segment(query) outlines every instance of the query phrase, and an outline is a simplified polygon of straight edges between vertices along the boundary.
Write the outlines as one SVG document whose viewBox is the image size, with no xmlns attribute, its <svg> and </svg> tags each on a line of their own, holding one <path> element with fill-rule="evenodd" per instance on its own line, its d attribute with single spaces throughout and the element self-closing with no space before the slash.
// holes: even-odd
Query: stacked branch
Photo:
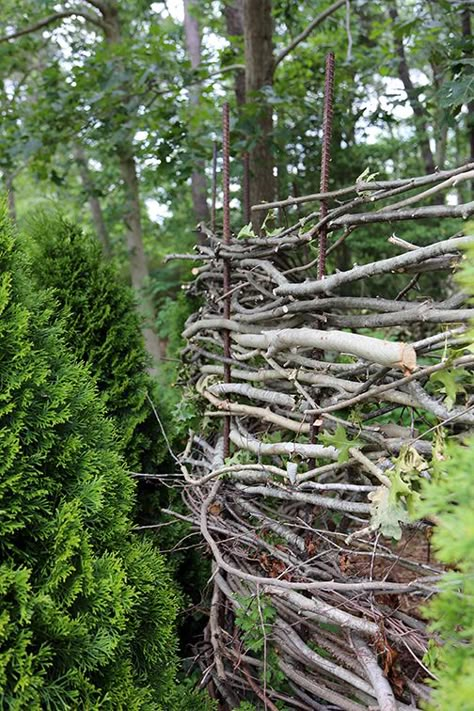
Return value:
<svg viewBox="0 0 474 711">
<path fill-rule="evenodd" d="M 459 233 L 438 242 L 432 218 L 466 218 L 474 212 L 474 204 L 431 204 L 461 182 L 474 178 L 474 164 L 456 170 L 414 179 L 358 184 L 340 191 L 271 204 L 280 208 L 311 200 L 337 201 L 321 221 L 316 210 L 277 234 L 249 235 L 224 244 L 220 235 L 207 232 L 208 242 L 189 258 L 202 261 L 191 289 L 204 295 L 203 306 L 187 323 L 185 357 L 192 367 L 194 387 L 205 405 L 206 433 L 192 434 L 181 460 L 183 491 L 191 522 L 201 533 L 213 559 L 212 600 L 202 653 L 203 683 L 232 710 L 244 699 L 269 710 L 281 702 L 291 709 L 413 709 L 429 697 L 429 672 L 423 661 L 429 638 L 420 608 L 436 591 L 443 569 L 431 557 L 429 539 L 434 521 L 414 521 L 410 515 L 424 479 L 430 479 L 443 457 L 444 436 L 460 436 L 473 429 L 474 413 L 469 386 L 474 361 L 466 328 L 474 313 L 451 277 L 473 237 Z M 331 239 L 328 253 L 370 223 L 389 235 L 391 222 L 431 219 L 432 244 L 421 247 L 391 237 L 392 256 L 319 279 L 306 245 L 315 243 L 324 224 Z M 222 418 L 230 418 L 230 458 L 223 460 Z M 222 259 L 231 260 L 231 285 L 224 295 Z M 388 276 L 402 288 L 391 296 L 386 286 Z M 224 336 L 230 333 L 231 357 L 224 356 Z M 230 300 L 230 318 L 224 318 L 225 299 Z"/>
</svg>

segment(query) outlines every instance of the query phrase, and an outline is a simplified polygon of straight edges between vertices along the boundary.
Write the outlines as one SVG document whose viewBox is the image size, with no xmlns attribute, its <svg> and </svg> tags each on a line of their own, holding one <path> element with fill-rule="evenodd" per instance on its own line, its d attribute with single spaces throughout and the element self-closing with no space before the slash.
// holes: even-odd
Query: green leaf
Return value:
<svg viewBox="0 0 474 711">
<path fill-rule="evenodd" d="M 239 239 L 247 237 L 254 237 L 256 236 L 252 228 L 252 224 L 250 221 L 247 225 L 243 226 L 237 235 L 238 240 Z"/>
<path fill-rule="evenodd" d="M 375 529 L 380 529 L 383 535 L 396 540 L 400 540 L 401 536 L 401 523 L 407 523 L 409 520 L 408 513 L 402 504 L 391 497 L 391 490 L 384 486 L 379 486 L 375 492 L 371 492 L 368 496 L 371 502 L 371 524 Z"/>
<path fill-rule="evenodd" d="M 338 461 L 340 463 L 347 462 L 350 458 L 349 449 L 352 447 L 356 447 L 360 445 L 360 440 L 356 438 L 354 439 L 349 439 L 343 426 L 338 424 L 334 433 L 333 434 L 327 433 L 322 433 L 319 438 L 326 446 L 333 446 L 339 450 Z"/>
<path fill-rule="evenodd" d="M 469 379 L 469 373 L 463 368 L 441 370 L 430 375 L 430 381 L 433 383 L 441 383 L 440 391 L 446 395 L 445 404 L 448 410 L 451 410 L 455 403 L 458 394 L 466 392 L 464 387 L 459 383 L 464 379 Z"/>
<path fill-rule="evenodd" d="M 379 172 L 371 173 L 369 167 L 367 167 L 358 177 L 356 180 L 356 183 L 363 182 L 369 182 L 374 181 Z"/>
</svg>

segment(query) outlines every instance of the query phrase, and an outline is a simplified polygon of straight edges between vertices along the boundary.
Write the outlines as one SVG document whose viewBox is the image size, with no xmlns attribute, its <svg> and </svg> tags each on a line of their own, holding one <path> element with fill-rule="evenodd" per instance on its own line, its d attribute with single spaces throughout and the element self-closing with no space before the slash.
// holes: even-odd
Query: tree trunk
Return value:
<svg viewBox="0 0 474 711">
<path fill-rule="evenodd" d="M 229 41 L 232 42 L 232 37 L 242 38 L 244 35 L 243 0 L 231 0 L 225 3 L 224 12 L 226 23 L 226 30 Z M 245 86 L 246 82 L 244 69 L 239 69 L 234 72 L 235 80 L 234 86 L 237 106 L 239 110 L 245 103 Z"/>
<path fill-rule="evenodd" d="M 239 45 L 244 36 L 244 19 L 243 0 L 228 0 L 224 5 L 224 12 L 226 23 L 227 36 L 231 44 L 236 43 Z M 242 161 L 243 172 L 241 200 L 243 217 L 243 221 L 247 224 L 250 220 L 249 161 L 249 155 L 246 150 L 241 157 Z M 245 104 L 245 69 L 236 69 L 234 73 L 234 88 L 236 100 L 237 110 L 239 117 Z"/>
<path fill-rule="evenodd" d="M 398 73 L 402 82 L 415 118 L 415 130 L 418 140 L 425 171 L 427 173 L 434 173 L 436 168 L 435 161 L 430 145 L 428 123 L 428 115 L 425 109 L 419 100 L 417 90 L 412 82 L 402 38 L 395 37 L 394 41 L 396 53 L 398 57 Z M 389 14 L 392 22 L 396 23 L 398 19 L 398 13 L 395 1 L 390 3 Z"/>
<path fill-rule="evenodd" d="M 110 259 L 112 255 L 112 251 L 109 234 L 107 229 L 99 199 L 97 197 L 93 180 L 91 176 L 87 158 L 84 151 L 81 146 L 76 145 L 74 149 L 74 155 L 77 163 L 83 188 L 87 196 L 93 222 L 98 238 L 101 244 L 105 256 Z"/>
<path fill-rule="evenodd" d="M 196 70 L 199 66 L 201 62 L 201 40 L 199 24 L 196 16 L 198 5 L 194 0 L 183 0 L 184 12 L 184 22 L 186 45 L 187 52 L 189 56 L 192 69 Z M 205 164 L 203 160 L 197 160 L 191 178 L 192 201 L 195 218 L 198 223 L 203 222 L 209 222 L 210 218 L 210 213 L 207 198 L 207 183 L 205 173 Z M 195 84 L 189 89 L 189 97 L 191 109 L 199 104 L 201 91 L 199 85 Z M 200 232 L 198 238 L 201 243 L 205 238 L 204 233 Z"/>
<path fill-rule="evenodd" d="M 145 292 L 149 281 L 149 268 L 143 244 L 143 237 L 139 188 L 136 165 L 133 149 L 132 135 L 122 137 L 115 147 L 125 191 L 125 215 L 126 237 L 132 286 L 137 293 L 138 301 L 138 310 L 143 320 L 142 331 L 147 351 L 152 360 L 152 372 L 156 370 L 158 364 L 161 359 L 160 341 L 154 329 L 155 315 L 155 310 L 152 297 Z M 106 25 L 105 36 L 106 42 L 112 46 L 121 44 L 122 37 L 117 0 L 103 0 L 100 8 Z"/>
<path fill-rule="evenodd" d="M 139 297 L 138 308 L 143 320 L 142 330 L 147 350 L 152 357 L 154 369 L 161 358 L 161 352 L 159 339 L 153 328 L 155 317 L 155 311 L 152 297 L 145 292 L 149 279 L 149 269 L 143 245 L 140 206 L 139 189 L 135 159 L 132 151 L 131 144 L 124 144 L 117 147 L 120 169 L 126 195 L 125 217 L 127 245 L 132 285 Z"/>
<path fill-rule="evenodd" d="M 7 203 L 9 216 L 13 223 L 16 223 L 17 220 L 15 195 L 13 181 L 13 176 L 8 172 L 4 172 L 4 180 L 7 193 Z"/>
<path fill-rule="evenodd" d="M 275 184 L 273 169 L 272 140 L 272 108 L 262 91 L 266 87 L 271 87 L 273 79 L 272 19 L 271 10 L 271 0 L 243 0 L 244 16 L 244 40 L 246 75 L 246 101 L 257 101 L 258 109 L 255 119 L 255 145 L 250 151 L 249 159 L 250 167 L 250 204 L 274 200 Z M 264 216 L 259 210 L 253 219 L 255 229 L 259 229 Z"/>
<path fill-rule="evenodd" d="M 226 30 L 228 39 L 231 44 L 237 44 L 237 49 L 240 50 L 240 44 L 244 37 L 244 17 L 243 0 L 227 0 L 224 5 L 224 12 L 226 23 Z M 241 157 L 243 170 L 241 200 L 243 220 L 246 224 L 250 221 L 249 155 L 245 149 Z M 237 110 L 239 117 L 245 104 L 245 68 L 234 70 L 234 88 L 236 100 Z"/>
</svg>

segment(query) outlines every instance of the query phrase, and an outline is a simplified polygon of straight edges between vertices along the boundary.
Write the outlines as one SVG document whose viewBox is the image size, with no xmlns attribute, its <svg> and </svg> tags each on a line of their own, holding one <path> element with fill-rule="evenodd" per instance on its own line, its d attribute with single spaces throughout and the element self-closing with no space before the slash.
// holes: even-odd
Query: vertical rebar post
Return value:
<svg viewBox="0 0 474 711">
<path fill-rule="evenodd" d="M 223 107 L 223 241 L 224 245 L 229 245 L 231 240 L 230 223 L 230 117 L 229 104 L 226 102 Z M 229 258 L 223 258 L 223 265 L 224 319 L 230 319 L 230 315 L 231 297 L 230 293 L 231 279 L 231 267 Z M 230 341 L 230 333 L 227 329 L 223 331 L 224 353 L 225 360 L 224 365 L 224 383 L 230 383 L 231 379 L 231 371 L 230 360 L 231 356 Z M 224 419 L 224 459 L 228 458 L 230 450 L 230 415 L 226 415 Z"/>
<path fill-rule="evenodd" d="M 243 215 L 245 224 L 249 224 L 251 219 L 250 200 L 250 161 L 249 152 L 245 151 L 243 155 Z"/>
<path fill-rule="evenodd" d="M 323 112 L 323 131 L 321 163 L 320 192 L 325 193 L 328 191 L 331 153 L 331 144 L 333 117 L 333 97 L 335 65 L 335 57 L 333 52 L 329 52 L 326 56 L 325 73 L 324 105 Z M 319 234 L 319 249 L 318 272 L 318 278 L 322 279 L 325 273 L 327 233 L 327 226 L 326 224 L 321 227 Z M 323 199 L 320 206 L 320 219 L 325 219 L 328 210 L 327 200 Z"/>
<path fill-rule="evenodd" d="M 321 160 L 320 193 L 328 193 L 331 152 L 332 122 L 333 124 L 333 98 L 335 63 L 335 57 L 333 52 L 329 52 L 326 56 L 325 67 L 325 81 L 323 115 L 323 130 Z M 325 274 L 327 242 L 327 223 L 320 228 L 319 237 L 318 279 L 322 279 Z M 316 416 L 310 423 L 309 441 L 314 444 L 316 441 L 320 426 L 320 421 Z M 320 205 L 320 220 L 324 219 L 327 215 L 328 210 L 327 199 L 322 199 Z M 316 461 L 312 460 L 312 466 L 316 466 Z M 324 357 L 319 352 L 316 357 Z"/>
<path fill-rule="evenodd" d="M 216 226 L 216 209 L 217 187 L 217 141 L 214 141 L 213 144 L 212 167 L 212 183 L 211 206 L 211 230 L 214 235 Z"/>
</svg>

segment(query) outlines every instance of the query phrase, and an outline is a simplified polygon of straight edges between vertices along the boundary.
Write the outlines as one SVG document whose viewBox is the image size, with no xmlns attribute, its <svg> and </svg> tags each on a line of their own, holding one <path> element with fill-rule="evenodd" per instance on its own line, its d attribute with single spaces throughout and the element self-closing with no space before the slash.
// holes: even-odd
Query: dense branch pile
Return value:
<svg viewBox="0 0 474 711">
<path fill-rule="evenodd" d="M 203 260 L 192 289 L 205 295 L 204 306 L 186 324 L 187 360 L 192 364 L 196 390 L 207 405 L 207 435 L 192 434 L 182 458 L 183 492 L 193 524 L 199 528 L 213 556 L 212 601 L 205 649 L 200 658 L 206 683 L 233 709 L 245 698 L 272 710 L 279 699 L 292 709 L 414 709 L 429 693 L 426 681 L 430 674 L 422 661 L 429 640 L 419 607 L 432 595 L 443 570 L 430 557 L 429 537 L 433 521 L 408 522 L 423 479 L 429 478 L 442 457 L 444 433 L 460 435 L 473 428 L 474 414 L 466 383 L 474 362 L 474 355 L 467 348 L 466 324 L 474 315 L 465 296 L 454 289 L 450 275 L 461 259 L 462 248 L 474 238 L 460 234 L 444 240 L 420 248 L 392 236 L 392 256 L 319 279 L 307 248 L 325 226 L 330 236 L 341 229 L 329 252 L 367 223 L 379 223 L 388 236 L 391 221 L 468 216 L 474 212 L 474 204 L 432 204 L 462 181 L 472 179 L 474 164 L 456 170 L 415 179 L 361 183 L 337 192 L 273 204 L 279 208 L 309 199 L 338 201 L 319 222 L 317 211 L 276 234 L 235 239 L 226 247 L 219 235 L 208 233 L 208 243 L 192 258 Z M 230 418 L 231 458 L 224 461 L 220 419 Z M 379 297 L 379 279 L 386 274 L 403 287 Z M 232 287 L 223 295 L 222 260 L 231 260 Z M 231 334 L 232 359 L 223 356 L 223 332 Z M 231 299 L 231 319 L 223 319 L 225 297 Z M 436 282 L 440 301 L 425 293 Z M 425 279 L 424 291 L 414 292 Z"/>
</svg>

